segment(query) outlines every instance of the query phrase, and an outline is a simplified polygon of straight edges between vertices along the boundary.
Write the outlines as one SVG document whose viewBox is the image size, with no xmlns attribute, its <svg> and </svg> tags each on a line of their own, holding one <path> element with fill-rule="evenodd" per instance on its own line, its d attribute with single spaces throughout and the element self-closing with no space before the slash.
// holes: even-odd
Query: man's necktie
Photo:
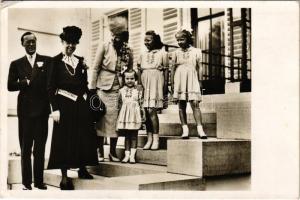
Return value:
<svg viewBox="0 0 300 200">
<path fill-rule="evenodd" d="M 29 61 L 32 67 L 34 66 L 33 56 L 31 55 L 29 55 Z"/>
</svg>

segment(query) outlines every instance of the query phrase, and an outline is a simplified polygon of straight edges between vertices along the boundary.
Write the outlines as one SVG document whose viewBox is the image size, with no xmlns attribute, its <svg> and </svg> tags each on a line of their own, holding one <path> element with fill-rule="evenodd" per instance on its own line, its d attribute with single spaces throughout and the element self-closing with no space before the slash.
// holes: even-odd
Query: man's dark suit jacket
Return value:
<svg viewBox="0 0 300 200">
<path fill-rule="evenodd" d="M 8 80 L 8 91 L 20 91 L 18 98 L 18 102 L 17 109 L 18 117 L 35 117 L 47 115 L 50 113 L 50 106 L 46 89 L 47 69 L 51 61 L 50 57 L 37 54 L 35 62 L 33 69 L 26 56 L 23 57 L 12 62 L 10 66 Z M 30 80 L 30 84 L 28 86 L 27 83 L 26 78 Z"/>
</svg>

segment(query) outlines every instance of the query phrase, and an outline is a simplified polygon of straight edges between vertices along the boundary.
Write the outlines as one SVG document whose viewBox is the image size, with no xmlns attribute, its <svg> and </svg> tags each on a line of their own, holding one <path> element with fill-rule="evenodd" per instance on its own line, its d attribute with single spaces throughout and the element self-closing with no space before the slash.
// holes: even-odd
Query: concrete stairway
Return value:
<svg viewBox="0 0 300 200">
<path fill-rule="evenodd" d="M 149 165 L 141 164 L 125 164 L 109 162 L 99 163 L 99 166 L 95 167 L 88 167 L 89 172 L 93 174 L 94 178 L 93 180 L 88 180 L 78 179 L 77 171 L 73 170 L 68 170 L 68 175 L 73 181 L 76 190 L 105 190 L 109 189 L 116 190 L 204 190 L 205 188 L 204 180 L 199 177 L 168 173 L 166 171 L 166 167 L 162 167 L 158 166 L 154 167 L 150 167 Z M 58 187 L 61 179 L 61 175 L 59 170 L 47 170 L 45 173 L 45 180 L 46 184 L 56 187 Z"/>
<path fill-rule="evenodd" d="M 230 97 L 226 95 L 211 95 L 204 98 L 205 102 L 200 104 L 203 119 L 204 130 L 209 137 L 207 140 L 201 140 L 196 137 L 197 135 L 196 127 L 190 106 L 187 111 L 188 121 L 191 136 L 189 140 L 182 140 L 180 136 L 182 132 L 178 112 L 177 106 L 170 106 L 159 115 L 160 127 L 160 149 L 155 151 L 151 150 L 143 150 L 142 148 L 146 142 L 147 137 L 144 131 L 140 131 L 138 137 L 138 147 L 136 155 L 137 164 L 127 164 L 111 162 L 100 162 L 98 166 L 88 167 L 88 171 L 94 176 L 94 180 L 86 180 L 78 179 L 77 170 L 69 170 L 68 175 L 72 178 L 76 190 L 175 190 L 244 190 L 248 190 L 250 186 L 251 160 L 251 142 L 249 139 L 250 132 L 247 128 L 239 135 L 240 131 L 248 121 L 248 106 L 249 94 L 243 94 Z M 59 170 L 45 170 L 45 183 L 55 188 L 59 187 L 61 175 Z M 117 155 L 121 160 L 124 156 L 124 138 L 120 137 L 118 142 Z M 10 174 L 7 182 L 20 183 L 20 174 L 16 175 Z M 11 159 L 9 166 L 13 169 L 20 171 L 18 159 Z M 241 126 L 235 126 L 235 123 L 240 123 L 241 118 L 246 119 Z M 240 128 L 232 133 L 229 131 L 236 127 Z M 223 129 L 216 130 L 221 124 Z M 241 107 L 243 109 L 243 113 L 238 112 Z M 235 101 L 241 101 L 241 104 L 236 104 Z M 228 127 L 228 123 L 233 123 L 229 126 Z M 106 154 L 108 149 L 106 145 Z M 228 105 L 230 109 L 226 109 Z M 226 123 L 222 122 L 226 119 Z"/>
</svg>

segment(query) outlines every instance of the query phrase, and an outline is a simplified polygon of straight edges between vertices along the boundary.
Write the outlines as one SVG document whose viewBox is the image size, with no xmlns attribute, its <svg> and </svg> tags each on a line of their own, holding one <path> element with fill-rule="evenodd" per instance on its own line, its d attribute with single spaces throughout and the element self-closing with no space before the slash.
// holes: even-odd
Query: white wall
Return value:
<svg viewBox="0 0 300 200">
<path fill-rule="evenodd" d="M 90 32 L 89 28 L 90 22 L 90 9 L 26 9 L 10 9 L 8 15 L 8 62 L 10 62 L 25 55 L 25 51 L 20 42 L 20 37 L 25 31 L 19 31 L 17 27 L 33 30 L 57 34 L 61 34 L 63 26 L 75 25 L 81 28 L 83 33 L 80 43 L 77 47 L 75 54 L 83 56 L 87 59 L 87 63 L 89 64 L 89 52 Z M 37 40 L 37 52 L 44 55 L 53 56 L 61 52 L 61 45 L 59 37 L 45 34 L 35 33 Z M 18 126 L 16 117 L 8 117 L 8 124 L 8 153 L 10 152 L 19 151 L 18 134 Z M 18 92 L 8 92 L 8 109 L 16 109 L 17 103 L 17 96 Z M 46 151 L 46 156 L 49 152 L 49 147 L 51 138 L 52 123 L 50 119 L 49 124 L 49 134 Z M 6 66 L 3 72 L 7 75 L 9 66 Z"/>
<path fill-rule="evenodd" d="M 161 36 L 162 39 L 163 37 L 163 9 L 159 8 L 147 8 L 146 11 L 146 31 L 151 30 L 153 30 Z"/>
</svg>

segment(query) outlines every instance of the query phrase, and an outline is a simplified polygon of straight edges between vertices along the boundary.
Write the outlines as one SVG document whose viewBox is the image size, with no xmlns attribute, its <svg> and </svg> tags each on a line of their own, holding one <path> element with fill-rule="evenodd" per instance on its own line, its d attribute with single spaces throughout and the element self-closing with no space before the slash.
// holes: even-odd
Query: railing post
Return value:
<svg viewBox="0 0 300 200">
<path fill-rule="evenodd" d="M 246 24 L 247 17 L 246 8 L 242 8 L 241 10 L 241 14 L 242 32 L 242 63 L 241 61 L 242 67 L 242 81 L 246 80 L 247 78 L 247 22 Z"/>
<path fill-rule="evenodd" d="M 234 80 L 234 46 L 233 29 L 233 9 L 231 8 L 229 9 L 230 21 L 230 79 L 232 83 Z"/>
</svg>

